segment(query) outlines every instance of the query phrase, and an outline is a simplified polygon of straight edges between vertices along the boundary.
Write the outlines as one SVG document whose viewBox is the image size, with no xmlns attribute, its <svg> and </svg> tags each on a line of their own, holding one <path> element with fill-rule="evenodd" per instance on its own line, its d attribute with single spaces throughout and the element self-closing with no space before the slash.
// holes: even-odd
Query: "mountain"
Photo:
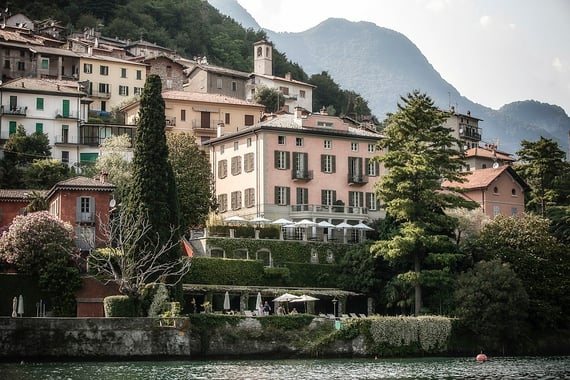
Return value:
<svg viewBox="0 0 570 380">
<path fill-rule="evenodd" d="M 534 141 L 542 137 L 558 140 L 562 150 L 569 151 L 568 134 L 570 130 L 570 119 L 561 107 L 531 100 L 515 102 L 496 110 L 474 102 L 463 96 L 438 73 L 412 41 L 400 33 L 368 22 L 352 22 L 342 19 L 329 19 L 308 30 L 298 33 L 281 33 L 265 30 L 270 39 L 280 51 L 284 52 L 290 60 L 299 64 L 309 75 L 326 71 L 342 88 L 355 91 L 364 96 L 375 115 L 382 120 L 387 112 L 394 112 L 399 98 L 416 89 L 428 94 L 441 109 L 449 109 L 452 105 L 460 114 L 471 110 L 471 115 L 484 120 L 480 123 L 484 142 L 497 143 L 502 150 L 513 153 L 520 149 L 520 141 L 524 139 Z M 208 0 L 222 13 L 228 15 L 247 28 L 259 29 L 258 25 L 251 15 L 234 0 Z M 455 47 L 449 46 L 452 55 Z"/>
</svg>

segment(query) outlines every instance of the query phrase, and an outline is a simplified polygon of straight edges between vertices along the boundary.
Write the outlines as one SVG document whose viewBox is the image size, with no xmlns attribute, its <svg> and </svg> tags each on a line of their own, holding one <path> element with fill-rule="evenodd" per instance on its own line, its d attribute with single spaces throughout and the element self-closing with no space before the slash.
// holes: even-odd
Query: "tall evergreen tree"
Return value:
<svg viewBox="0 0 570 380">
<path fill-rule="evenodd" d="M 378 143 L 385 153 L 377 158 L 383 163 L 387 172 L 377 185 L 376 191 L 386 210 L 401 226 L 398 233 L 392 239 L 377 241 L 371 249 L 373 253 L 379 254 L 392 262 L 407 266 L 408 272 L 398 274 L 398 279 L 407 281 L 415 288 L 415 314 L 418 315 L 422 306 L 422 281 L 433 283 L 433 278 L 449 272 L 461 257 L 458 253 L 457 246 L 450 241 L 455 219 L 446 215 L 442 210 L 459 206 L 474 207 L 459 196 L 438 191 L 443 178 L 456 181 L 462 181 L 461 166 L 465 163 L 462 154 L 458 151 L 459 141 L 451 135 L 451 129 L 442 126 L 448 115 L 435 107 L 433 101 L 426 95 L 416 91 L 402 99 L 403 104 L 398 104 L 398 111 L 388 117 L 384 131 L 385 137 Z"/>
<path fill-rule="evenodd" d="M 520 142 L 522 147 L 517 153 L 522 163 L 515 166 L 515 169 L 531 187 L 530 197 L 527 201 L 527 207 L 539 213 L 544 217 L 549 206 L 553 206 L 561 198 L 567 198 L 568 194 L 568 189 L 563 186 L 562 179 L 564 174 L 568 175 L 570 171 L 570 166 L 564 161 L 565 153 L 559 147 L 557 142 L 551 139 L 541 138 L 536 142 L 524 140 Z"/>
<path fill-rule="evenodd" d="M 217 204 L 214 191 L 214 182 L 209 161 L 204 151 L 200 149 L 193 135 L 184 133 L 167 133 L 167 143 L 169 151 L 169 161 L 173 169 L 176 181 L 180 203 L 180 211 L 181 227 L 183 230 L 191 227 L 196 227 L 205 224 L 207 218 L 210 211 L 215 209 Z"/>
<path fill-rule="evenodd" d="M 130 251 L 142 254 L 154 250 L 157 245 L 163 244 L 171 239 L 173 229 L 179 230 L 179 207 L 175 180 L 172 168 L 168 160 L 168 150 L 165 133 L 165 104 L 161 94 L 162 86 L 160 76 L 154 75 L 148 75 L 140 101 L 140 123 L 138 127 L 134 147 L 134 154 L 132 162 L 132 179 L 122 209 L 131 225 L 129 234 L 132 238 Z M 179 246 L 175 246 L 165 258 L 174 260 L 180 256 Z M 142 231 L 145 224 L 150 225 L 150 232 L 146 231 L 144 238 L 136 231 Z"/>
</svg>

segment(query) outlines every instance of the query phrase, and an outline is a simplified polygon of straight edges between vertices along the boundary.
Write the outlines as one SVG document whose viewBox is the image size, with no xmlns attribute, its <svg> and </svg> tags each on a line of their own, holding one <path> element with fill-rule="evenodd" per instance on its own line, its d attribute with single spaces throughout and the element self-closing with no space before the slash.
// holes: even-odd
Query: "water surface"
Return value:
<svg viewBox="0 0 570 380">
<path fill-rule="evenodd" d="M 232 379 L 238 380 L 291 379 L 417 379 L 538 379 L 546 380 L 563 379 L 570 379 L 570 357 L 504 357 L 492 358 L 484 363 L 479 363 L 473 358 L 426 358 L 392 359 L 371 359 L 275 360 L 196 361 L 78 362 L 24 363 L 0 363 L 0 375 L 3 380 L 127 380 Z"/>
</svg>

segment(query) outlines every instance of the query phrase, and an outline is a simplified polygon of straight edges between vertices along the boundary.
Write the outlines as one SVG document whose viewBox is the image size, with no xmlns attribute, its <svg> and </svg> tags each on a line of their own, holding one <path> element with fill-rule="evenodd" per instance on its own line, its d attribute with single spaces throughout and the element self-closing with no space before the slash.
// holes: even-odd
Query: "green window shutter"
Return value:
<svg viewBox="0 0 570 380">
<path fill-rule="evenodd" d="M 325 190 L 321 190 L 321 205 L 325 205 L 326 203 L 326 192 Z"/>
<path fill-rule="evenodd" d="M 320 158 L 321 166 L 321 172 L 324 172 L 325 170 L 325 159 L 326 155 L 322 155 L 321 153 L 321 160 Z"/>
<path fill-rule="evenodd" d="M 9 135 L 16 133 L 17 129 L 17 123 L 14 121 L 10 121 L 9 124 Z"/>
<path fill-rule="evenodd" d="M 49 60 L 45 58 L 41 60 L 41 67 L 44 71 L 45 70 L 49 69 Z"/>
<path fill-rule="evenodd" d="M 36 101 L 36 109 L 39 110 L 43 110 L 44 108 L 44 99 L 42 98 L 37 98 Z"/>
<path fill-rule="evenodd" d="M 289 169 L 291 168 L 291 161 L 290 152 L 285 152 L 286 162 L 286 167 L 284 168 Z"/>
<path fill-rule="evenodd" d="M 294 152 L 292 153 L 293 159 L 293 170 L 300 170 L 298 163 L 298 156 L 301 154 L 298 152 Z"/>
<path fill-rule="evenodd" d="M 68 99 L 64 99 L 62 102 L 62 116 L 65 117 L 69 117 L 70 113 L 70 102 Z"/>
<path fill-rule="evenodd" d="M 97 160 L 98 154 L 99 153 L 80 153 L 80 162 L 94 162 Z"/>
<path fill-rule="evenodd" d="M 274 167 L 277 168 L 280 166 L 278 165 L 279 159 L 279 151 L 275 150 L 277 151 L 274 151 Z"/>
<path fill-rule="evenodd" d="M 356 192 L 350 191 L 349 192 L 349 199 L 348 206 L 350 207 L 354 206 L 354 200 L 353 202 L 354 197 L 354 193 Z"/>
<path fill-rule="evenodd" d="M 279 196 L 279 188 L 280 187 L 276 186 L 274 188 L 274 204 L 278 205 L 279 203 L 278 194 Z"/>
<path fill-rule="evenodd" d="M 77 197 L 76 200 L 76 221 L 79 222 L 81 221 L 81 197 Z"/>
<path fill-rule="evenodd" d="M 336 189 L 335 191 L 334 189 L 333 194 L 333 203 L 337 201 Z"/>
<path fill-rule="evenodd" d="M 43 134 L 43 123 L 36 123 L 36 128 L 35 126 L 36 132 L 36 133 Z"/>
<path fill-rule="evenodd" d="M 336 173 L 336 156 L 333 155 L 332 158 L 332 173 Z"/>
<path fill-rule="evenodd" d="M 11 110 L 16 108 L 17 106 L 17 96 L 10 96 L 9 102 L 10 104 L 10 108 Z"/>
<path fill-rule="evenodd" d="M 288 187 L 286 187 L 286 205 L 290 205 L 291 203 L 290 199 L 291 195 L 290 192 L 290 188 Z"/>
</svg>

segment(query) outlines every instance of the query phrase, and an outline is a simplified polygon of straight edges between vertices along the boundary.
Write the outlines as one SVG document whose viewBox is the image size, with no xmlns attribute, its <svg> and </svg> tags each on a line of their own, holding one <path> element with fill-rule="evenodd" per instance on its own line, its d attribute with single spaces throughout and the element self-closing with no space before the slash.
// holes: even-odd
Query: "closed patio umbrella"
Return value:
<svg viewBox="0 0 570 380">
<path fill-rule="evenodd" d="M 229 294 L 227 290 L 225 293 L 224 299 L 224 303 L 223 306 L 224 310 L 230 310 L 230 303 Z"/>
<path fill-rule="evenodd" d="M 17 317 L 17 309 L 18 301 L 17 297 L 14 297 L 13 300 L 13 310 L 11 315 L 13 318 Z"/>
<path fill-rule="evenodd" d="M 256 310 L 261 305 L 263 301 L 262 302 L 262 297 L 260 292 L 257 293 L 256 304 Z"/>
<path fill-rule="evenodd" d="M 23 296 L 21 295 L 19 295 L 18 305 L 18 309 L 17 311 L 19 316 L 22 317 L 24 313 L 24 305 Z"/>
</svg>

